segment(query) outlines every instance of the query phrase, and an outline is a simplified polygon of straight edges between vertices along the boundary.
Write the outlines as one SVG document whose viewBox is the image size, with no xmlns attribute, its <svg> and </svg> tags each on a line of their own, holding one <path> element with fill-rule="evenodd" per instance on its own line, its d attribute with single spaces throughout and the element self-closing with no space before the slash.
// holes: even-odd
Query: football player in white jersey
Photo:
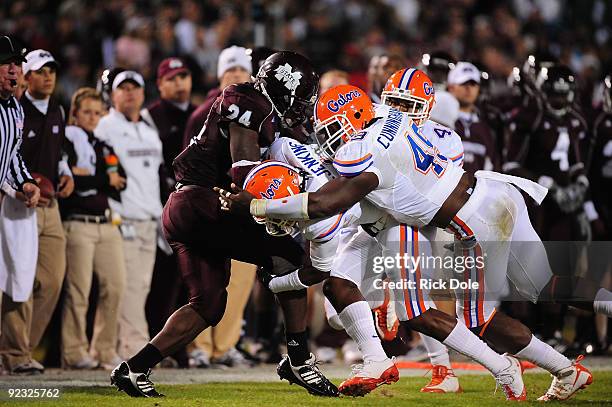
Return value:
<svg viewBox="0 0 612 407">
<path fill-rule="evenodd" d="M 419 128 L 422 135 L 433 144 L 442 155 L 459 166 L 463 165 L 464 150 L 460 136 L 452 129 L 432 119 L 433 109 L 439 106 L 438 94 L 436 96 L 435 86 L 429 77 L 422 71 L 412 68 L 406 68 L 398 71 L 389 77 L 382 91 L 381 100 L 384 105 L 390 106 L 407 114 Z M 420 334 L 432 365 L 432 377 L 430 383 L 422 388 L 420 392 L 441 393 L 453 393 L 462 391 L 457 377 L 451 367 L 448 349 L 439 341 L 426 335 Z M 421 242 L 427 244 L 425 235 L 435 236 L 436 240 L 452 240 L 452 235 L 439 229 L 426 225 L 420 234 L 414 232 L 406 234 L 407 243 L 411 246 L 413 236 Z M 436 308 L 451 315 L 455 315 L 455 302 L 447 289 L 443 296 L 435 302 Z M 431 249 L 434 255 L 441 256 L 442 244 L 432 244 Z M 453 118 L 450 122 L 455 123 Z"/>
<path fill-rule="evenodd" d="M 355 131 L 363 125 L 356 116 L 348 117 L 345 110 L 334 105 L 333 89 L 319 98 L 319 107 L 323 106 L 323 114 L 318 114 L 319 125 L 323 126 L 330 136 L 338 133 L 342 135 L 336 149 L 351 137 L 351 142 L 343 145 L 334 156 L 334 164 L 343 177 L 333 180 L 315 193 L 303 193 L 281 200 L 258 200 L 234 186 L 234 194 L 219 189 L 224 208 L 239 211 L 249 210 L 255 216 L 297 220 L 329 216 L 338 213 L 365 198 L 388 213 L 399 223 L 420 227 L 427 225 L 452 230 L 469 251 L 482 255 L 489 250 L 497 250 L 487 261 L 487 289 L 494 292 L 505 279 L 507 269 L 509 278 L 525 297 L 535 300 L 552 277 L 540 239 L 531 226 L 523 198 L 516 186 L 529 194 L 539 203 L 547 191 L 526 179 L 481 171 L 476 174 L 477 181 L 436 151 L 432 143 L 419 134 L 419 128 L 404 114 L 391 108 L 385 118 L 371 122 L 365 131 Z M 472 266 L 468 276 L 480 289 L 473 298 L 470 293 L 462 305 L 464 309 L 460 314 L 468 326 L 481 329 L 490 325 L 487 340 L 498 348 L 515 347 L 509 351 L 548 369 L 555 377 L 543 400 L 566 399 L 592 382 L 591 373 L 578 363 L 572 363 L 533 336 L 528 330 L 508 331 L 517 322 L 498 313 L 496 328 L 488 321 L 493 315 L 485 317 L 482 304 L 486 303 L 485 292 L 484 267 Z M 425 292 L 409 287 L 403 290 L 404 312 L 410 327 L 433 336 L 447 345 L 473 358 L 493 372 L 509 399 L 525 399 L 525 394 L 516 359 L 501 356 L 492 351 L 462 324 L 457 324 L 455 319 L 437 310 L 427 308 L 424 301 Z M 610 296 L 608 291 L 599 288 L 591 307 L 610 315 L 610 306 L 600 295 Z M 343 306 L 343 312 L 363 299 L 356 289 L 355 297 Z M 346 284 L 347 280 L 332 276 L 325 285 Z M 371 102 L 364 97 L 360 108 L 372 109 Z M 512 241 L 531 242 L 527 245 L 510 245 Z M 494 248 L 487 247 L 487 242 L 498 241 Z"/>
</svg>

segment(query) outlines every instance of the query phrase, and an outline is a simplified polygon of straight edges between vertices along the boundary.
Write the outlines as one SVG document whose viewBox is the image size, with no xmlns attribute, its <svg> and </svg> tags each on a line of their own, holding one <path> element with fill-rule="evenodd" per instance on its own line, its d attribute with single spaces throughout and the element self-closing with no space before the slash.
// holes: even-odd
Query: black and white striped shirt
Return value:
<svg viewBox="0 0 612 407">
<path fill-rule="evenodd" d="M 24 113 L 23 109 L 15 97 L 11 96 L 8 100 L 0 98 L 0 186 L 6 181 L 14 188 L 21 191 L 24 183 L 34 181 L 26 167 L 19 151 L 22 141 L 22 135 L 24 119 Z"/>
</svg>

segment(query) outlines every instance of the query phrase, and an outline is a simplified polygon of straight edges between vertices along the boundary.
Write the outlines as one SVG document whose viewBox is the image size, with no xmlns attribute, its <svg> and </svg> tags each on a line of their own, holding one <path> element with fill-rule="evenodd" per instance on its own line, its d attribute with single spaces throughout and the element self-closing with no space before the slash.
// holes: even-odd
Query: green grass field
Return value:
<svg viewBox="0 0 612 407">
<path fill-rule="evenodd" d="M 506 401 L 500 388 L 494 395 L 495 381 L 489 376 L 460 376 L 464 393 L 455 395 L 422 394 L 417 390 L 429 380 L 424 377 L 408 377 L 393 385 L 382 387 L 364 398 L 353 398 L 327 399 L 311 396 L 295 385 L 289 386 L 286 382 L 270 383 L 220 383 L 159 386 L 159 390 L 167 395 L 163 399 L 129 399 L 126 395 L 111 388 L 100 387 L 63 389 L 60 400 L 31 400 L 19 402 L 13 399 L 10 403 L 47 406 L 51 405 L 64 406 L 117 406 L 121 405 L 163 407 L 186 406 L 272 406 L 277 407 L 292 406 L 342 406 L 347 405 L 380 406 L 387 405 L 400 406 L 409 405 L 414 406 L 433 405 L 437 407 L 446 406 L 497 406 Z M 595 372 L 595 382 L 587 389 L 581 392 L 564 405 L 581 406 L 612 405 L 612 372 Z M 550 385 L 550 377 L 545 374 L 525 374 L 529 404 L 540 405 L 536 400 Z"/>
</svg>

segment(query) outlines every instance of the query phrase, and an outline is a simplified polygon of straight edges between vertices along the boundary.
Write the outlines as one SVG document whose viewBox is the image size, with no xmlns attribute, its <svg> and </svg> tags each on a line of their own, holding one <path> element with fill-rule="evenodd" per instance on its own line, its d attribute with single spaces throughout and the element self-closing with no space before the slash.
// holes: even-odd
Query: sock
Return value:
<svg viewBox="0 0 612 407">
<path fill-rule="evenodd" d="M 534 336 L 532 336 L 530 343 L 515 355 L 518 357 L 527 360 L 550 372 L 552 374 L 556 376 L 560 371 L 572 365 L 570 360 L 555 350 L 549 345 L 543 342 Z"/>
<path fill-rule="evenodd" d="M 366 301 L 358 301 L 344 308 L 344 310 L 338 314 L 343 325 L 347 333 L 357 344 L 362 354 L 364 361 L 382 361 L 388 358 L 383 348 L 376 330 L 369 305 Z"/>
<path fill-rule="evenodd" d="M 277 293 L 285 291 L 292 291 L 301 290 L 307 288 L 300 280 L 298 275 L 299 269 L 290 273 L 272 278 L 269 284 L 269 288 L 273 293 Z"/>
<path fill-rule="evenodd" d="M 310 352 L 309 350 L 307 332 L 303 331 L 298 333 L 286 333 L 287 348 L 289 357 L 293 366 L 303 365 L 305 361 L 310 358 Z"/>
<path fill-rule="evenodd" d="M 608 317 L 612 317 L 612 292 L 603 288 L 600 288 L 595 297 L 593 304 L 594 311 L 597 313 L 601 313 L 608 316 Z"/>
<path fill-rule="evenodd" d="M 155 346 L 150 343 L 144 346 L 138 353 L 127 361 L 129 367 L 132 372 L 145 373 L 151 368 L 160 362 L 163 358 L 162 354 Z"/>
<path fill-rule="evenodd" d="M 486 343 L 481 340 L 474 334 L 462 323 L 457 321 L 456 325 L 449 335 L 443 342 L 447 346 L 473 359 L 482 365 L 495 375 L 509 366 L 509 361 L 501 355 L 493 351 Z"/>
<path fill-rule="evenodd" d="M 441 365 L 447 367 L 445 368 L 451 369 L 450 360 L 447 347 L 443 344 L 437 340 L 424 334 L 420 334 L 424 344 L 428 352 L 428 356 L 433 367 L 434 366 Z"/>
</svg>

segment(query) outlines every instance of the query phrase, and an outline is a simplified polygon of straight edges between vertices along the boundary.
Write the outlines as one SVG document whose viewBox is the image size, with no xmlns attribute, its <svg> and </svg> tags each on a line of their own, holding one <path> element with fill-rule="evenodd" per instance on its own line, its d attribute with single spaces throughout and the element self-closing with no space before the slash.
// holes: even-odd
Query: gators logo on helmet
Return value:
<svg viewBox="0 0 612 407">
<path fill-rule="evenodd" d="M 322 94 L 317 102 L 314 116 L 316 137 L 321 155 L 328 160 L 332 160 L 338 148 L 355 134 L 366 126 L 375 116 L 373 104 L 365 92 L 359 88 L 351 85 L 340 85 L 332 88 Z"/>
<path fill-rule="evenodd" d="M 300 193 L 300 177 L 297 170 L 291 166 L 282 162 L 270 160 L 266 161 L 252 169 L 248 174 L 245 180 L 243 188 L 244 189 L 255 196 L 265 199 L 280 199 Z M 266 218 L 260 218 L 254 217 L 255 221 L 261 224 L 265 224 L 268 233 L 275 236 L 283 236 L 291 233 L 296 222 L 288 220 L 277 220 Z"/>
</svg>

